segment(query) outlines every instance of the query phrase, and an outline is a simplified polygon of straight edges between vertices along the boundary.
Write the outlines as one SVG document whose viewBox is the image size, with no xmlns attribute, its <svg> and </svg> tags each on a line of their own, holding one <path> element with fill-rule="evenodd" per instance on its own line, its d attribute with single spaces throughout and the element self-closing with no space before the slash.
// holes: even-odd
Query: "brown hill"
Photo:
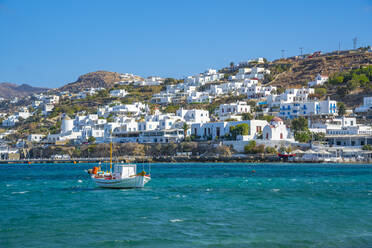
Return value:
<svg viewBox="0 0 372 248">
<path fill-rule="evenodd" d="M 83 90 L 81 89 L 90 88 L 99 88 L 97 87 L 109 88 L 113 87 L 115 82 L 118 82 L 122 80 L 121 75 L 121 74 L 116 72 L 102 71 L 98 71 L 94 72 L 91 72 L 83 75 L 78 78 L 77 81 L 68 84 L 60 88 L 59 90 L 64 91 L 69 90 L 67 91 L 76 92 Z M 140 79 L 140 77 L 134 76 L 133 79 Z"/>
<path fill-rule="evenodd" d="M 0 97 L 7 99 L 10 99 L 16 97 L 23 97 L 31 95 L 35 93 L 40 93 L 48 90 L 50 89 L 46 88 L 33 87 L 29 85 L 25 84 L 19 85 L 11 83 L 9 83 L 3 82 L 5 83 L 0 83 Z"/>
<path fill-rule="evenodd" d="M 356 69 L 365 66 L 372 65 L 372 53 L 370 52 L 359 50 L 352 50 L 348 51 L 342 51 L 338 54 L 337 52 L 320 55 L 310 58 L 301 59 L 291 58 L 274 61 L 267 66 L 273 71 L 272 80 L 269 84 L 285 88 L 307 86 L 307 82 L 314 80 L 315 76 L 318 74 L 331 76 L 337 73 L 350 71 L 352 69 Z M 348 108 L 354 108 L 362 103 L 364 96 L 371 96 L 372 91 L 358 88 L 345 95 L 340 95 L 337 90 L 337 87 L 330 87 L 324 86 L 327 90 L 327 95 L 322 98 L 329 97 L 332 99 L 345 103 Z M 284 71 L 277 68 L 285 68 Z"/>
<path fill-rule="evenodd" d="M 300 59 L 292 58 L 276 60 L 269 64 L 269 69 L 275 70 L 281 64 L 289 65 L 289 69 L 283 72 L 276 74 L 270 84 L 285 87 L 307 86 L 307 82 L 312 81 L 317 74 L 327 75 L 331 75 L 338 72 L 348 70 L 358 67 L 372 64 L 372 52 L 360 51 L 350 50 L 352 51 L 341 51 L 339 55 L 337 52 L 324 54 L 310 58 Z"/>
</svg>

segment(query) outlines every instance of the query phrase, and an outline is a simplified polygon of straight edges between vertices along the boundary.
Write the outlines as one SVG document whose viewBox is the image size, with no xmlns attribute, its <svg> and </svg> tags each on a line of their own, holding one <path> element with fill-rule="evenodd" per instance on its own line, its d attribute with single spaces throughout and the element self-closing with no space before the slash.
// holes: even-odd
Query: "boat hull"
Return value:
<svg viewBox="0 0 372 248">
<path fill-rule="evenodd" d="M 126 188 L 140 188 L 144 187 L 145 184 L 151 180 L 151 178 L 147 176 L 136 176 L 132 177 L 119 179 L 110 179 L 96 178 L 92 178 L 96 185 L 103 188 L 123 189 Z"/>
</svg>

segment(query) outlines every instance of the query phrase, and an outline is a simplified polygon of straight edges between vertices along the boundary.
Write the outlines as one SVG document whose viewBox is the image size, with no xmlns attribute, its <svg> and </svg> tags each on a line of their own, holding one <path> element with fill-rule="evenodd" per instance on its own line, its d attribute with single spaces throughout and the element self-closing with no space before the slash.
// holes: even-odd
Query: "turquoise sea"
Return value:
<svg viewBox="0 0 372 248">
<path fill-rule="evenodd" d="M 88 164 L 80 165 L 65 164 L 49 165 L 0 165 L 0 247 L 372 247 L 372 165 L 300 164 L 237 164 L 215 163 L 188 163 L 186 164 L 153 164 L 151 169 L 152 179 L 143 189 L 120 190 L 100 189 L 95 187 L 84 170 L 93 166 Z"/>
</svg>

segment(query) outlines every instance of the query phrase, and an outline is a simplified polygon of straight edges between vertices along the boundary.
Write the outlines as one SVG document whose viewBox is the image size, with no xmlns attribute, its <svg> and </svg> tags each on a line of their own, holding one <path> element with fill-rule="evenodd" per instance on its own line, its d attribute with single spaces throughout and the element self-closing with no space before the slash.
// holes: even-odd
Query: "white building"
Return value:
<svg viewBox="0 0 372 248">
<path fill-rule="evenodd" d="M 23 108 L 22 111 L 16 112 L 12 115 L 8 116 L 4 121 L 3 119 L 2 126 L 8 127 L 13 126 L 21 120 L 19 119 L 26 119 L 30 117 L 31 115 L 28 110 L 27 108 Z"/>
<path fill-rule="evenodd" d="M 129 93 L 124 89 L 121 89 L 117 90 L 111 90 L 110 92 L 110 96 L 113 97 L 124 97 Z"/>
<path fill-rule="evenodd" d="M 363 100 L 363 105 L 356 108 L 355 107 L 355 112 L 365 112 L 369 111 L 372 107 L 372 97 L 364 97 Z"/>
<path fill-rule="evenodd" d="M 218 109 L 217 112 L 218 116 L 220 117 L 228 115 L 236 115 L 246 113 L 250 113 L 250 105 L 247 104 L 247 102 L 239 101 L 238 102 L 227 104 L 221 104 Z"/>
<path fill-rule="evenodd" d="M 217 81 L 223 78 L 224 76 L 224 74 L 222 73 L 218 73 L 217 70 L 212 69 L 208 69 L 203 73 L 195 76 L 191 76 L 187 77 L 184 79 L 184 83 L 190 85 L 204 85 L 205 83 Z"/>
<path fill-rule="evenodd" d="M 246 92 L 248 99 L 257 99 L 266 97 L 272 94 L 272 92 L 277 90 L 277 87 L 275 86 L 264 86 L 257 84 L 256 85 L 252 85 L 252 86 L 247 88 Z"/>
<path fill-rule="evenodd" d="M 230 135 L 230 127 L 233 126 L 244 123 L 248 124 L 250 131 L 246 138 L 251 139 L 255 139 L 261 133 L 263 129 L 268 123 L 264 120 L 248 120 L 244 121 L 224 122 L 202 123 L 198 123 L 192 124 L 191 129 L 191 133 L 197 137 L 202 140 L 215 139 L 226 135 Z"/>
<path fill-rule="evenodd" d="M 60 99 L 61 98 L 57 95 L 49 95 L 42 98 L 42 99 L 45 104 L 58 104 Z"/>
<path fill-rule="evenodd" d="M 144 80 L 138 81 L 134 81 L 134 83 L 133 84 L 137 86 L 154 86 L 159 85 L 163 83 L 164 83 L 164 78 L 158 77 L 151 76 L 153 77 L 149 77 Z"/>
<path fill-rule="evenodd" d="M 136 102 L 132 104 L 126 104 L 114 103 L 98 109 L 97 113 L 99 117 L 103 117 L 107 118 L 110 114 L 122 115 L 126 115 L 137 116 L 145 114 L 149 111 L 147 104 L 144 104 L 140 102 Z"/>
<path fill-rule="evenodd" d="M 312 123 L 309 119 L 309 127 L 310 131 L 319 133 L 323 133 L 331 135 L 372 135 L 372 127 L 367 125 L 357 124 L 356 118 L 342 116 L 344 117 L 329 119 L 323 119 Z"/>
<path fill-rule="evenodd" d="M 309 100 L 309 96 L 310 94 L 314 94 L 314 89 L 312 88 L 308 88 L 302 87 L 304 88 L 296 89 L 294 88 L 286 89 L 285 92 L 279 95 L 274 94 L 268 95 L 266 99 L 266 103 L 271 107 L 278 106 L 282 103 L 302 102 L 305 101 Z"/>
<path fill-rule="evenodd" d="M 210 113 L 206 110 L 196 109 L 189 110 L 181 108 L 176 111 L 176 115 L 180 117 L 181 117 L 181 119 L 189 123 L 206 123 L 210 121 L 209 114 Z"/>
<path fill-rule="evenodd" d="M 187 98 L 187 103 L 210 103 L 212 101 L 213 97 L 209 94 L 206 92 L 201 92 L 195 91 L 197 92 L 192 92 Z"/>
<path fill-rule="evenodd" d="M 229 77 L 229 80 L 237 80 L 254 79 L 263 80 L 266 74 L 270 74 L 270 70 L 260 67 L 256 67 L 252 68 L 240 68 L 237 74 Z"/>
<path fill-rule="evenodd" d="M 151 101 L 152 103 L 161 104 L 165 104 L 172 103 L 172 99 L 175 98 L 176 94 L 173 93 L 161 92 L 157 94 L 155 94 L 153 95 Z"/>
<path fill-rule="evenodd" d="M 54 105 L 52 104 L 43 104 L 42 115 L 47 115 L 54 109 Z"/>
<path fill-rule="evenodd" d="M 40 100 L 35 100 L 36 101 L 33 101 L 32 106 L 33 108 L 37 108 L 44 102 Z"/>
<path fill-rule="evenodd" d="M 263 140 L 289 140 L 293 141 L 293 139 L 291 135 L 289 130 L 283 122 L 283 120 L 277 117 L 275 117 L 271 120 L 270 124 L 267 125 L 263 128 L 262 137 Z"/>
<path fill-rule="evenodd" d="M 299 117 L 300 116 L 323 115 L 337 115 L 338 110 L 337 109 L 337 102 L 332 100 L 327 99 L 329 100 L 319 101 L 309 101 L 301 102 L 281 103 L 280 105 L 280 109 L 279 116 L 282 118 L 286 118 L 290 119 Z"/>
<path fill-rule="evenodd" d="M 45 136 L 46 135 L 40 134 L 30 134 L 27 139 L 27 140 L 31 142 L 35 142 L 37 143 L 41 141 L 42 141 Z"/>
<path fill-rule="evenodd" d="M 48 142 L 54 143 L 59 141 L 74 140 L 80 139 L 82 135 L 81 131 L 75 131 L 74 128 L 74 120 L 73 120 L 68 116 L 66 114 L 62 120 L 61 127 L 61 132 L 58 134 L 49 134 L 47 137 Z"/>
<path fill-rule="evenodd" d="M 326 82 L 328 81 L 328 76 L 326 76 L 318 74 L 315 79 L 314 81 L 308 82 L 308 86 L 311 87 L 313 87 L 317 86 L 322 85 Z"/>
</svg>

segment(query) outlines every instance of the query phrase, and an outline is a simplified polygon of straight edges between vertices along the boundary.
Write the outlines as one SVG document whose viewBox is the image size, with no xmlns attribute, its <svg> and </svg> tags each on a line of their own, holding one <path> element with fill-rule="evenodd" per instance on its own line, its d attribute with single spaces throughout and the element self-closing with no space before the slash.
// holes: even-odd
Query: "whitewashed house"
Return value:
<svg viewBox="0 0 372 248">
<path fill-rule="evenodd" d="M 37 108 L 44 102 L 40 100 L 35 100 L 36 101 L 33 101 L 32 106 L 33 108 Z"/>
<path fill-rule="evenodd" d="M 250 113 L 250 105 L 247 104 L 247 102 L 242 101 L 238 101 L 234 103 L 225 104 L 221 104 L 216 112 L 219 117 L 220 117 L 228 115 L 236 115 L 246 113 Z"/>
<path fill-rule="evenodd" d="M 309 101 L 301 102 L 281 103 L 280 105 L 280 109 L 279 116 L 282 118 L 286 118 L 290 119 L 299 117 L 300 116 L 323 115 L 337 115 L 338 110 L 337 109 L 337 101 L 326 99 L 328 100 L 320 101 Z"/>
<path fill-rule="evenodd" d="M 247 98 L 250 99 L 257 99 L 266 97 L 272 94 L 272 92 L 277 90 L 277 87 L 275 86 L 269 86 L 253 85 L 247 89 Z"/>
<path fill-rule="evenodd" d="M 47 115 L 52 111 L 53 111 L 54 107 L 54 105 L 52 104 L 43 104 L 42 115 L 46 116 Z"/>
<path fill-rule="evenodd" d="M 294 88 L 286 89 L 285 92 L 279 95 L 273 94 L 267 96 L 266 101 L 269 107 L 280 106 L 281 103 L 286 103 L 301 102 L 309 100 L 309 96 L 310 94 L 314 94 L 314 89 L 312 88 L 308 88 L 302 87 L 304 88 L 296 89 Z"/>
<path fill-rule="evenodd" d="M 184 79 L 184 83 L 190 85 L 195 85 L 199 86 L 200 85 L 204 85 L 205 83 L 217 81 L 223 78 L 224 76 L 224 74 L 222 73 L 218 73 L 217 70 L 211 69 L 209 69 L 204 72 L 204 73 L 194 76 L 189 76 Z"/>
<path fill-rule="evenodd" d="M 249 125 L 249 134 L 244 138 L 249 139 L 255 139 L 259 135 L 260 135 L 263 129 L 268 123 L 264 120 L 247 120 L 245 121 L 224 122 L 202 123 L 198 123 L 192 124 L 191 129 L 191 133 L 196 137 L 202 140 L 214 139 L 222 137 L 226 135 L 230 135 L 230 127 L 235 126 L 239 124 L 245 123 Z"/>
<path fill-rule="evenodd" d="M 27 139 L 28 141 L 33 142 L 39 143 L 40 142 L 44 139 L 45 135 L 41 134 L 30 134 Z"/>
<path fill-rule="evenodd" d="M 2 125 L 8 127 L 13 126 L 19 122 L 21 118 L 22 119 L 26 119 L 25 120 L 31 116 L 27 108 L 21 108 L 20 111 L 16 112 L 13 114 L 9 116 L 5 119 L 3 120 Z"/>
<path fill-rule="evenodd" d="M 154 94 L 152 97 L 151 101 L 152 103 L 161 104 L 167 104 L 172 103 L 172 99 L 176 96 L 174 93 L 160 92 L 162 93 Z"/>
<path fill-rule="evenodd" d="M 318 74 L 315 78 L 315 80 L 313 81 L 308 82 L 308 86 L 311 87 L 319 86 L 324 84 L 324 83 L 328 81 L 328 76 Z"/>
<path fill-rule="evenodd" d="M 134 85 L 139 86 L 156 86 L 161 84 L 164 83 L 164 78 L 151 76 L 151 77 L 146 78 L 145 80 L 135 81 L 133 83 Z"/>
<path fill-rule="evenodd" d="M 111 90 L 110 92 L 110 96 L 113 97 L 124 97 L 129 93 L 124 89 L 121 89 L 117 90 Z"/>
<path fill-rule="evenodd" d="M 357 112 L 366 112 L 370 110 L 371 108 L 372 110 L 372 97 L 363 97 L 363 105 L 356 108 L 355 109 L 354 111 Z"/>
<path fill-rule="evenodd" d="M 181 108 L 176 111 L 176 115 L 180 117 L 181 117 L 181 119 L 189 124 L 194 123 L 206 123 L 210 121 L 209 114 L 210 113 L 206 110 L 198 109 L 193 109 L 189 110 Z"/>
<path fill-rule="evenodd" d="M 262 67 L 255 67 L 253 68 L 240 68 L 237 74 L 229 77 L 229 80 L 237 80 L 254 79 L 263 80 L 266 74 L 270 74 L 270 70 L 266 69 Z"/>
<path fill-rule="evenodd" d="M 207 103 L 212 101 L 213 97 L 209 94 L 206 92 L 202 92 L 194 91 L 196 92 L 192 92 L 187 98 L 187 103 Z"/>
<path fill-rule="evenodd" d="M 372 127 L 368 125 L 357 124 L 356 118 L 352 117 L 348 117 L 342 116 L 344 117 L 328 119 L 323 119 L 316 121 L 312 122 L 309 119 L 309 130 L 313 132 L 322 133 L 333 135 L 372 135 Z"/>
</svg>

